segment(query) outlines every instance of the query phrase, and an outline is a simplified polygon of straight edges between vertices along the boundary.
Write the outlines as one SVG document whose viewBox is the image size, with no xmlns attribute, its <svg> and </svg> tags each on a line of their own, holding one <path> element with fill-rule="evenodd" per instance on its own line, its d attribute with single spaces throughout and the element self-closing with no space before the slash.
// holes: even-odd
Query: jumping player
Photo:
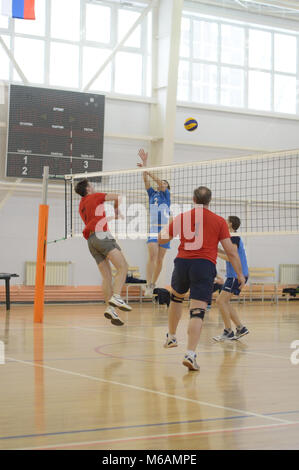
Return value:
<svg viewBox="0 0 299 470">
<path fill-rule="evenodd" d="M 225 328 L 221 335 L 213 337 L 214 341 L 236 340 L 243 336 L 248 334 L 249 332 L 245 325 L 243 326 L 236 311 L 230 302 L 233 295 L 239 296 L 240 292 L 239 284 L 236 273 L 229 259 L 223 250 L 218 249 L 218 256 L 226 261 L 226 280 L 220 294 L 217 298 L 216 303 L 221 313 L 224 322 Z M 241 261 L 243 274 L 247 283 L 248 277 L 248 267 L 246 255 L 242 239 L 238 236 L 233 235 L 231 238 L 232 243 L 234 244 L 235 250 L 239 255 Z M 230 233 L 236 233 L 241 224 L 240 219 L 236 216 L 229 216 L 227 222 Z M 236 333 L 232 329 L 231 320 L 236 326 Z"/>
<path fill-rule="evenodd" d="M 187 351 L 183 360 L 183 365 L 194 371 L 198 371 L 199 367 L 196 360 L 196 350 L 199 340 L 206 309 L 212 295 L 214 280 L 216 276 L 216 265 L 218 242 L 222 244 L 224 250 L 236 272 L 241 290 L 245 283 L 240 260 L 232 242 L 226 221 L 221 217 L 215 214 L 208 209 L 212 194 L 208 188 L 200 187 L 194 190 L 193 200 L 196 205 L 192 210 L 176 217 L 159 235 L 158 239 L 159 243 L 164 243 L 179 235 L 181 240 L 177 257 L 174 262 L 171 284 L 172 289 L 168 323 L 169 329 L 166 337 L 165 348 L 172 348 L 177 346 L 176 332 L 182 313 L 182 303 L 186 292 L 190 289 L 190 319 L 188 329 L 188 342 Z M 187 220 L 190 228 L 186 229 Z"/>
<path fill-rule="evenodd" d="M 145 295 L 152 297 L 156 282 L 161 272 L 166 251 L 170 248 L 170 243 L 158 243 L 158 235 L 162 228 L 169 223 L 170 203 L 170 188 L 169 183 L 165 180 L 161 180 L 151 173 L 146 171 L 143 174 L 144 183 L 149 197 L 150 215 L 150 235 L 147 240 L 148 250 L 147 275 L 147 284 L 145 292 Z M 140 149 L 138 154 L 142 161 L 142 163 L 138 163 L 138 167 L 146 167 L 147 165 L 148 154 L 142 149 Z M 157 184 L 158 190 L 153 189 L 150 182 L 150 178 Z"/>
<path fill-rule="evenodd" d="M 104 203 L 108 201 L 114 202 L 114 210 L 116 219 L 120 217 L 118 205 L 119 199 L 119 194 L 96 193 L 93 185 L 87 179 L 83 179 L 77 183 L 75 190 L 81 197 L 79 208 L 80 215 L 85 225 L 83 235 L 88 242 L 88 246 L 91 254 L 95 259 L 102 276 L 102 285 L 106 307 L 104 316 L 110 320 L 113 325 L 123 325 L 124 323 L 115 310 L 115 307 L 125 311 L 132 311 L 131 307 L 124 302 L 120 295 L 128 270 L 128 265 L 124 256 L 118 244 L 109 231 L 105 212 Z M 113 264 L 117 271 L 114 279 L 114 283 L 112 288 L 112 276 L 110 262 Z"/>
</svg>

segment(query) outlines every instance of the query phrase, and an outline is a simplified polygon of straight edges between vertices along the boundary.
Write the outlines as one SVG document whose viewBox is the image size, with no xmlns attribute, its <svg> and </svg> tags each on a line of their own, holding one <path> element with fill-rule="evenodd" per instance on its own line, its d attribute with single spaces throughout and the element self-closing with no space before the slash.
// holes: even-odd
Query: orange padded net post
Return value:
<svg viewBox="0 0 299 470">
<path fill-rule="evenodd" d="M 39 207 L 38 241 L 37 246 L 36 274 L 35 283 L 34 312 L 34 323 L 43 323 L 44 301 L 44 294 L 46 270 L 46 259 L 47 243 L 48 221 L 49 207 L 47 204 L 47 187 L 48 183 L 49 167 L 44 167 L 43 180 L 43 190 L 42 203 Z"/>
</svg>

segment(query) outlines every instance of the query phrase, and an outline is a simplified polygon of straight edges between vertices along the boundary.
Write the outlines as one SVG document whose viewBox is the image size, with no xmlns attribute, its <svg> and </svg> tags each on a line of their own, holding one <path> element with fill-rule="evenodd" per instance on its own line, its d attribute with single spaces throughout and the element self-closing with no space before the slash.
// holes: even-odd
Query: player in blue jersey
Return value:
<svg viewBox="0 0 299 470">
<path fill-rule="evenodd" d="M 147 242 L 148 249 L 147 276 L 146 275 L 147 283 L 145 293 L 145 295 L 152 296 L 155 285 L 162 269 L 164 257 L 167 251 L 170 247 L 170 243 L 162 244 L 158 244 L 158 235 L 164 226 L 168 225 L 169 221 L 170 207 L 170 188 L 169 184 L 166 180 L 162 180 L 158 178 L 152 173 L 145 171 L 143 174 L 144 184 L 149 197 L 150 219 L 149 236 Z M 146 167 L 147 165 L 148 154 L 141 148 L 138 153 L 143 163 L 138 163 L 138 167 Z M 157 184 L 157 189 L 154 189 L 151 184 L 150 179 L 151 179 Z"/>
<path fill-rule="evenodd" d="M 249 333 L 248 329 L 242 324 L 236 311 L 230 302 L 232 295 L 238 296 L 240 292 L 238 279 L 236 274 L 224 251 L 218 248 L 218 256 L 226 261 L 226 280 L 223 286 L 220 294 L 217 298 L 216 303 L 221 313 L 224 322 L 225 328 L 222 334 L 213 338 L 215 341 L 232 340 L 236 340 Z M 248 277 L 248 267 L 246 255 L 242 239 L 238 236 L 232 234 L 231 240 L 238 252 L 242 267 L 243 274 L 247 283 Z M 236 233 L 241 224 L 240 219 L 236 216 L 229 216 L 227 221 L 229 230 L 232 233 Z M 236 325 L 236 332 L 233 331 L 231 321 Z"/>
</svg>

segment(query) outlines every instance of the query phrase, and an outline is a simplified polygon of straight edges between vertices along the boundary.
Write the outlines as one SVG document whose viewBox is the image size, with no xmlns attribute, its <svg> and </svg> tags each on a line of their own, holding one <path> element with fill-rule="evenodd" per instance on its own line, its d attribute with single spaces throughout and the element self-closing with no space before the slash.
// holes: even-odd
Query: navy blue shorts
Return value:
<svg viewBox="0 0 299 470">
<path fill-rule="evenodd" d="M 204 259 L 190 259 L 176 258 L 174 262 L 174 269 L 172 274 L 171 287 L 179 294 L 185 294 L 190 288 L 190 299 L 198 300 L 206 302 L 210 301 L 213 292 L 214 280 L 216 276 L 216 266 L 211 261 Z"/>
<path fill-rule="evenodd" d="M 240 294 L 239 283 L 238 279 L 230 277 L 226 279 L 222 289 L 223 291 L 231 293 L 237 296 Z M 245 277 L 246 283 L 249 277 Z"/>
</svg>

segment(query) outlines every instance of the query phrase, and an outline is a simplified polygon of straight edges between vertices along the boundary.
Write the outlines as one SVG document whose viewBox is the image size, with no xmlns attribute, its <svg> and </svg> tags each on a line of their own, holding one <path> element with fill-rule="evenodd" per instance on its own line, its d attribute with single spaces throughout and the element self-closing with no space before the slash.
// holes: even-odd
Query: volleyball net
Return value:
<svg viewBox="0 0 299 470">
<path fill-rule="evenodd" d="M 207 186 L 212 192 L 210 210 L 225 218 L 231 215 L 237 215 L 241 220 L 240 232 L 244 235 L 289 234 L 299 233 L 299 150 L 234 158 L 203 161 L 150 168 L 140 168 L 117 171 L 65 175 L 65 238 L 80 236 L 84 227 L 78 211 L 80 200 L 74 189 L 78 181 L 87 178 L 95 187 L 96 192 L 118 193 L 121 198 L 121 212 L 125 218 L 117 220 L 113 219 L 113 207 L 107 202 L 105 206 L 110 230 L 118 239 L 145 239 L 149 232 L 149 199 L 144 185 L 143 172 L 147 170 L 153 177 L 169 182 L 171 201 L 170 212 L 173 217 L 193 208 L 193 190 L 200 186 Z M 151 186 L 157 190 L 157 184 L 150 178 Z"/>
</svg>

